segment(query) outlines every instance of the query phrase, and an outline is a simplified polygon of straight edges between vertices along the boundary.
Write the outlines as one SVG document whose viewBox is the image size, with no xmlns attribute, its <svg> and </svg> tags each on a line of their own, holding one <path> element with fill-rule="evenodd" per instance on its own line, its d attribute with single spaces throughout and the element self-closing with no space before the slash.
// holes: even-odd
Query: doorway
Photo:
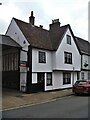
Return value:
<svg viewBox="0 0 90 120">
<path fill-rule="evenodd" d="M 45 77 L 45 73 L 37 73 L 37 82 L 38 90 L 40 91 L 44 91 L 44 83 Z"/>
</svg>

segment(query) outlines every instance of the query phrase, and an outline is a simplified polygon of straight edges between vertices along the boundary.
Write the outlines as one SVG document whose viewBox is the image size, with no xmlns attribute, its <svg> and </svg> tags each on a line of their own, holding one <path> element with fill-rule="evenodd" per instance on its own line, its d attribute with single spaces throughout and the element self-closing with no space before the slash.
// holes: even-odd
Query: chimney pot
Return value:
<svg viewBox="0 0 90 120">
<path fill-rule="evenodd" d="M 50 31 L 51 29 L 54 30 L 59 28 L 61 23 L 60 24 L 59 19 L 54 19 L 53 21 L 52 19 L 52 24 L 50 24 Z"/>
<path fill-rule="evenodd" d="M 34 25 L 35 19 L 35 17 L 33 15 L 33 11 L 31 11 L 31 16 L 29 18 L 29 24 L 30 22 L 33 26 Z"/>
<path fill-rule="evenodd" d="M 43 25 L 40 25 L 40 28 L 43 28 Z"/>
<path fill-rule="evenodd" d="M 33 18 L 33 11 L 31 11 L 31 15 Z"/>
<path fill-rule="evenodd" d="M 52 19 L 52 24 L 60 22 L 59 21 L 59 19 L 54 19 L 53 21 Z"/>
</svg>

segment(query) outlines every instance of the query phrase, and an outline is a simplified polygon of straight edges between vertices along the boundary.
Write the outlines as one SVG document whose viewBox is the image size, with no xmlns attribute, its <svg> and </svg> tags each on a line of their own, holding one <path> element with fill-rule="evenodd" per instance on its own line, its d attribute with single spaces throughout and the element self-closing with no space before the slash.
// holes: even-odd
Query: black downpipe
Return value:
<svg viewBox="0 0 90 120">
<path fill-rule="evenodd" d="M 27 66 L 29 69 L 27 72 L 27 80 L 26 87 L 27 85 L 26 89 L 26 93 L 31 93 L 31 89 L 32 81 L 32 47 L 30 46 L 28 47 L 27 58 L 28 58 L 27 62 Z"/>
</svg>

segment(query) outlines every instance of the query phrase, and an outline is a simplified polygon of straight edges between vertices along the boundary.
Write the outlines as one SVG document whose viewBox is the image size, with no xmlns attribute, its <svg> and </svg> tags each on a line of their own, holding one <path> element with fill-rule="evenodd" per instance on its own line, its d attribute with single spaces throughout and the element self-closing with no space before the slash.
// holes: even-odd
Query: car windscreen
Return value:
<svg viewBox="0 0 90 120">
<path fill-rule="evenodd" d="M 89 83 L 86 81 L 78 81 L 77 80 L 76 85 L 84 85 Z"/>
</svg>

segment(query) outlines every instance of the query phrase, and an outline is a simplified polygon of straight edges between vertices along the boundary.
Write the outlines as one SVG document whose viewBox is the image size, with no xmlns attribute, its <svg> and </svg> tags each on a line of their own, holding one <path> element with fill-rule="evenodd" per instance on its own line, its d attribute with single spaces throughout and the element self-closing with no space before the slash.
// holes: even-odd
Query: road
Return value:
<svg viewBox="0 0 90 120">
<path fill-rule="evenodd" d="M 88 98 L 89 100 L 88 96 L 77 96 L 71 95 L 73 96 L 70 96 L 59 98 L 55 100 L 48 102 L 40 104 L 28 106 L 24 107 L 11 110 L 5 111 L 3 111 L 3 115 L 2 113 L 3 118 L 88 118 Z"/>
</svg>

